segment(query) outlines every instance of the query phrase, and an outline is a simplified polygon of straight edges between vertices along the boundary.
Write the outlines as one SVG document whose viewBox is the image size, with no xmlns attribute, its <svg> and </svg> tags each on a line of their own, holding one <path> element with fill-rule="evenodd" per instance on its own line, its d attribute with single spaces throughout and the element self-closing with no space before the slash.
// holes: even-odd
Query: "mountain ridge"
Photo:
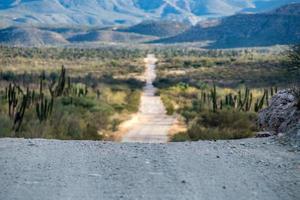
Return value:
<svg viewBox="0 0 300 200">
<path fill-rule="evenodd" d="M 227 16 L 246 11 L 250 12 L 266 11 L 281 5 L 292 2 L 300 2 L 300 0 L 158 0 L 154 1 L 144 0 L 57 0 L 7 0 L 0 3 L 0 12 L 1 26 L 19 26 L 26 25 L 42 27 L 53 26 L 111 26 L 124 24 L 125 25 L 134 25 L 146 20 L 170 20 L 187 22 L 194 24 L 204 19 L 210 18 Z"/>
<path fill-rule="evenodd" d="M 300 3 L 295 4 L 289 4 L 269 12 L 254 14 L 239 14 L 223 18 L 212 26 L 208 26 L 206 27 L 199 23 L 198 25 L 192 27 L 186 31 L 175 36 L 153 41 L 153 43 L 173 43 L 196 42 L 210 42 L 209 48 L 226 48 L 243 47 L 264 46 L 300 43 Z"/>
</svg>

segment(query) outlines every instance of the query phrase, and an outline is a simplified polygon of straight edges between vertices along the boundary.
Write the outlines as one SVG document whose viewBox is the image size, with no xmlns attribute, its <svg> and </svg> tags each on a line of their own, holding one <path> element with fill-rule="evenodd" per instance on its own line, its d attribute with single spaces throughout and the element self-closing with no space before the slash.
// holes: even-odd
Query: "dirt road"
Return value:
<svg viewBox="0 0 300 200">
<path fill-rule="evenodd" d="M 146 70 L 145 74 L 146 82 L 146 86 L 144 87 L 144 91 L 141 98 L 141 103 L 140 108 L 138 114 L 133 117 L 134 118 L 124 124 L 127 127 L 128 131 L 124 137 L 123 136 L 122 142 L 134 142 L 157 143 L 164 143 L 168 141 L 168 131 L 172 125 L 175 121 L 175 118 L 167 115 L 163 104 L 159 96 L 155 96 L 156 89 L 153 85 L 156 75 L 155 69 L 157 60 L 154 55 L 150 54 L 145 58 Z"/>
<path fill-rule="evenodd" d="M 291 148 L 282 146 L 269 138 L 267 139 L 251 139 L 231 141 L 180 143 L 150 144 L 140 143 L 122 143 L 78 141 L 34 140 L 12 139 L 0 139 L 0 200 L 7 200 L 236 200 L 300 200 L 300 159 L 299 152 L 294 152 Z"/>
</svg>

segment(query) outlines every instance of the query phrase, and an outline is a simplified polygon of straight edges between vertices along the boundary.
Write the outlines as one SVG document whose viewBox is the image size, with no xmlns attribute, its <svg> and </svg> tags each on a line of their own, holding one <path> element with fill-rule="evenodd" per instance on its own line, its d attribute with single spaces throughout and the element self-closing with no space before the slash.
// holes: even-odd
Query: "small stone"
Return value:
<svg viewBox="0 0 300 200">
<path fill-rule="evenodd" d="M 216 156 L 216 158 L 220 158 L 220 156 Z"/>
<path fill-rule="evenodd" d="M 224 189 L 226 189 L 226 186 L 221 187 Z"/>
<path fill-rule="evenodd" d="M 181 183 L 184 184 L 187 182 L 184 180 L 182 180 Z"/>
<path fill-rule="evenodd" d="M 263 131 L 265 132 L 257 132 L 256 134 L 256 138 L 262 138 L 269 137 L 273 135 L 271 132 Z"/>
</svg>

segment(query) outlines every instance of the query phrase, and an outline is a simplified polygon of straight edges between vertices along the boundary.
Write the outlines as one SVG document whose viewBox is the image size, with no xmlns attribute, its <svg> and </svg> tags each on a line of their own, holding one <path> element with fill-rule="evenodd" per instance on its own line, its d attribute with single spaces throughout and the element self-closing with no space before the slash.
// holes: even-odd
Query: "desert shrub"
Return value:
<svg viewBox="0 0 300 200">
<path fill-rule="evenodd" d="M 127 103 L 126 108 L 129 112 L 137 112 L 139 108 L 140 102 L 140 94 L 142 94 L 138 91 L 133 91 L 128 95 L 127 99 Z"/>
<path fill-rule="evenodd" d="M 8 119 L 10 118 L 4 115 L 1 115 L 1 112 L 0 114 L 0 137 L 10 137 L 12 129 L 12 123 L 10 119 Z"/>
<path fill-rule="evenodd" d="M 178 133 L 172 136 L 171 141 L 174 142 L 180 142 L 189 141 L 190 139 L 189 135 L 185 132 L 182 132 Z"/>
<path fill-rule="evenodd" d="M 191 124 L 187 132 L 189 136 L 192 140 L 199 140 L 222 139 L 237 139 L 251 137 L 253 132 L 256 130 L 256 125 L 255 123 L 256 119 L 256 115 L 252 113 L 239 112 L 235 111 L 221 111 L 216 113 L 205 111 L 201 112 Z"/>
<path fill-rule="evenodd" d="M 63 97 L 61 100 L 62 104 L 67 106 L 68 105 L 73 105 L 88 109 L 90 109 L 96 106 L 96 102 L 93 100 L 87 98 L 81 97 Z"/>
<path fill-rule="evenodd" d="M 175 111 L 175 109 L 173 104 L 171 100 L 166 96 L 162 96 L 162 98 L 161 98 L 163 102 L 166 109 L 167 115 L 173 115 Z"/>
</svg>

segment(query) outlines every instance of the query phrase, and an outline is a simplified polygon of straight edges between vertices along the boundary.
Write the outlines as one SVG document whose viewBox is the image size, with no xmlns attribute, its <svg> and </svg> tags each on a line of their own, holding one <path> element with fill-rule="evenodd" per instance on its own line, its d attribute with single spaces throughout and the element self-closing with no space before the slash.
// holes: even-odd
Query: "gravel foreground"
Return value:
<svg viewBox="0 0 300 200">
<path fill-rule="evenodd" d="M 257 199 L 266 200 L 300 200 L 300 154 L 287 146 L 280 145 L 272 138 L 266 139 L 252 139 L 229 141 L 155 144 L 123 143 L 80 141 L 36 140 L 14 139 L 0 139 L 0 200 L 109 200 L 122 199 L 131 200 L 212 200 L 253 200 Z"/>
</svg>

